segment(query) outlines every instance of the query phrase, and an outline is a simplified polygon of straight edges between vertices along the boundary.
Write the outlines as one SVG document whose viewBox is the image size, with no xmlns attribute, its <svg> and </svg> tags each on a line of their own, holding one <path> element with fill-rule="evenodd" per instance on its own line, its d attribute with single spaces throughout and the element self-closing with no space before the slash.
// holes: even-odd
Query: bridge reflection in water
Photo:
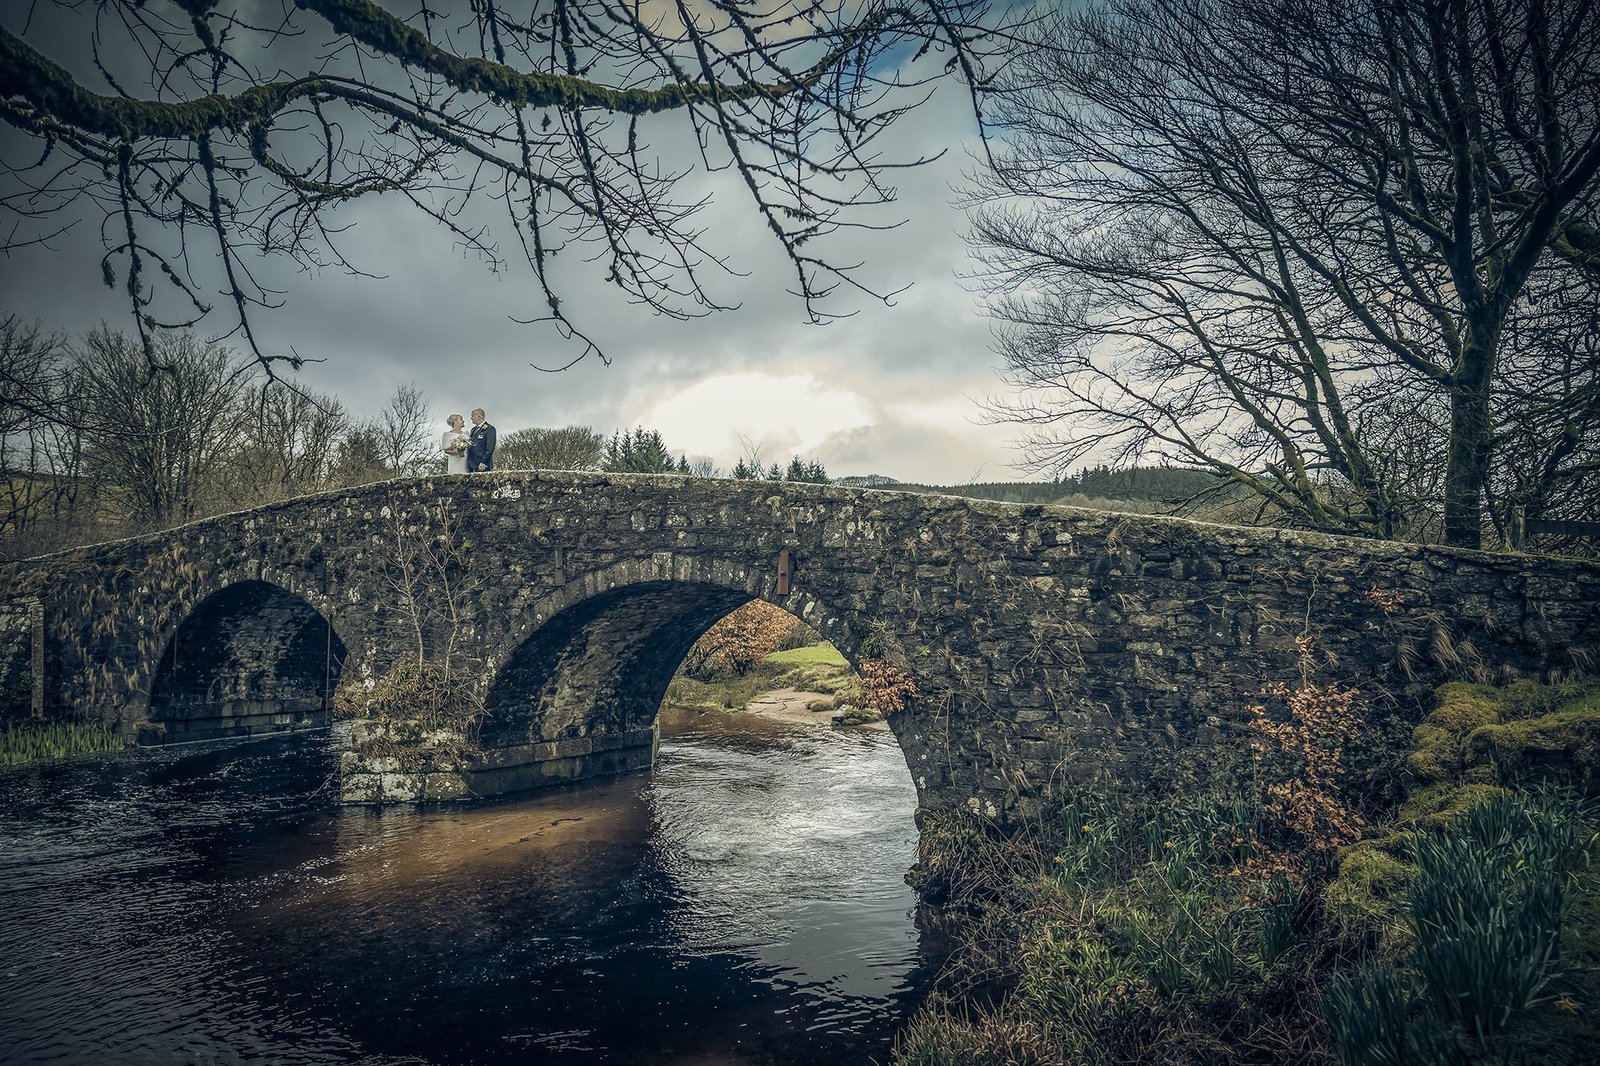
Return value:
<svg viewBox="0 0 1600 1066">
<path fill-rule="evenodd" d="M 482 807 L 339 812 L 325 786 L 340 740 L 325 734 L 147 752 L 135 759 L 81 762 L 49 770 L 0 772 L 0 869 L 8 912 L 0 927 L 0 1018 L 8 1063 L 173 1062 L 376 1063 L 835 1063 L 885 1059 L 891 1032 L 920 992 L 918 941 L 903 875 L 915 857 L 914 789 L 891 734 L 669 711 L 655 774 L 603 780 Z"/>
</svg>

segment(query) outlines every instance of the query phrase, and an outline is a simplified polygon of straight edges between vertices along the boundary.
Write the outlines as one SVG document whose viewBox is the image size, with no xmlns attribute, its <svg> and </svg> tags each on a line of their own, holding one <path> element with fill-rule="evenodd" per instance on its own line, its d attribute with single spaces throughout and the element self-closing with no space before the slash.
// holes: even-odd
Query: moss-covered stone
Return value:
<svg viewBox="0 0 1600 1066">
<path fill-rule="evenodd" d="M 1575 710 L 1588 709 L 1600 711 L 1600 681 L 1590 679 L 1551 685 L 1542 685 L 1526 680 L 1513 681 L 1499 690 L 1502 720 L 1508 721 L 1538 717 L 1560 710 Z"/>
<path fill-rule="evenodd" d="M 1586 791 L 1593 791 L 1600 762 L 1600 682 L 1588 680 L 1546 686 L 1523 680 L 1501 687 L 1454 683 L 1438 688 L 1436 709 L 1412 731 L 1413 748 L 1405 763 L 1413 781 L 1426 795 L 1435 786 L 1463 784 L 1493 786 L 1533 782 L 1553 776 L 1570 777 Z M 1447 801 L 1442 794 L 1433 795 L 1434 813 L 1471 805 L 1479 795 Z"/>
<path fill-rule="evenodd" d="M 1472 730 L 1501 720 L 1499 691 L 1489 686 L 1451 683 L 1438 688 L 1436 708 L 1412 731 L 1412 752 L 1406 757 L 1406 767 L 1416 784 L 1430 785 L 1460 780 L 1464 769 L 1464 738 Z"/>
<path fill-rule="evenodd" d="M 1507 784 L 1530 783 L 1554 777 L 1573 781 L 1583 791 L 1593 793 L 1598 785 L 1597 773 L 1600 769 L 1600 709 L 1562 709 L 1539 717 L 1483 726 L 1473 731 L 1466 740 L 1464 773 L 1470 778 L 1486 778 Z"/>
<path fill-rule="evenodd" d="M 1384 957 L 1396 956 L 1410 943 L 1400 906 L 1416 869 L 1399 857 L 1410 838 L 1408 834 L 1392 834 L 1382 838 L 1363 841 L 1340 851 L 1336 876 L 1322 892 L 1323 909 L 1331 931 L 1337 940 L 1349 947 L 1372 947 Z"/>
<path fill-rule="evenodd" d="M 1438 687 L 1436 708 L 1425 721 L 1431 726 L 1453 733 L 1462 734 L 1480 726 L 1500 721 L 1504 704 L 1503 691 L 1490 686 L 1461 683 L 1449 683 Z"/>
<path fill-rule="evenodd" d="M 1456 734 L 1424 722 L 1416 727 L 1412 735 L 1413 750 L 1406 757 L 1405 766 L 1414 781 L 1425 785 L 1452 781 L 1460 775 L 1461 755 Z"/>
<path fill-rule="evenodd" d="M 1396 824 L 1418 828 L 1441 829 L 1479 803 L 1495 796 L 1505 794 L 1507 790 L 1496 785 L 1484 783 L 1440 783 L 1416 790 L 1410 795 L 1397 813 Z"/>
</svg>

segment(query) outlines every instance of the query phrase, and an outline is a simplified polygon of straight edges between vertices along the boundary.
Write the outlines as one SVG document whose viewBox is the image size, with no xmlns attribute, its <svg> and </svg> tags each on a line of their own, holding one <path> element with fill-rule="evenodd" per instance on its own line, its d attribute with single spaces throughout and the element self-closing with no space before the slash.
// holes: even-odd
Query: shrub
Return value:
<svg viewBox="0 0 1600 1066">
<path fill-rule="evenodd" d="M 760 600 L 753 600 L 733 611 L 711 626 L 692 647 L 684 660 L 683 673 L 705 681 L 726 673 L 743 675 L 768 655 L 778 649 L 800 624 L 798 619 L 782 609 Z"/>
<path fill-rule="evenodd" d="M 1306 892 L 1283 878 L 1251 878 L 1245 868 L 1264 813 L 1259 803 L 1228 795 L 1130 808 L 1084 797 L 1004 837 L 978 816 L 964 815 L 926 822 L 919 891 L 937 888 L 950 906 L 970 915 L 945 978 L 946 987 L 994 990 L 960 1005 L 936 999 L 909 1025 L 896 1050 L 898 1063 L 1217 1063 L 1241 1061 L 1240 1048 L 1250 1048 L 1249 1061 L 1298 1061 L 1319 1026 L 1304 1010 Z"/>
<path fill-rule="evenodd" d="M 1251 729 L 1264 739 L 1267 757 L 1262 763 L 1268 782 L 1264 787 L 1267 812 L 1305 848 L 1328 861 L 1336 849 L 1359 839 L 1366 826 L 1363 818 L 1352 806 L 1345 792 L 1345 750 L 1361 741 L 1367 708 L 1358 691 L 1340 686 L 1307 684 L 1295 689 L 1281 684 L 1270 687 L 1268 693 L 1282 703 L 1285 714 L 1276 717 L 1263 706 L 1251 707 Z"/>
<path fill-rule="evenodd" d="M 917 686 L 911 676 L 885 659 L 877 658 L 862 658 L 858 664 L 859 683 L 863 702 L 879 715 L 886 716 L 902 710 L 908 702 L 918 696 Z"/>
<path fill-rule="evenodd" d="M 468 679 L 451 673 L 442 663 L 405 659 L 382 677 L 368 682 L 348 675 L 334 692 L 334 711 L 339 716 L 414 722 L 426 727 L 455 729 L 465 734 L 482 715 Z"/>
</svg>

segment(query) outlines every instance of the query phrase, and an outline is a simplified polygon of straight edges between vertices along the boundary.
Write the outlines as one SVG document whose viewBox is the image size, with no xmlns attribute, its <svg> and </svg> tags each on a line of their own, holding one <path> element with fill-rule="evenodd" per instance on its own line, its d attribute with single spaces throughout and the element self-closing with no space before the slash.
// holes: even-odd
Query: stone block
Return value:
<svg viewBox="0 0 1600 1066">
<path fill-rule="evenodd" d="M 340 802 L 347 804 L 377 804 L 383 801 L 382 779 L 380 775 L 368 773 L 347 773 L 341 773 L 340 786 Z"/>
<path fill-rule="evenodd" d="M 351 728 L 351 742 L 353 746 L 359 747 L 380 739 L 386 738 L 389 734 L 389 724 L 381 719 L 354 719 Z"/>
<path fill-rule="evenodd" d="M 423 775 L 424 787 L 424 799 L 430 802 L 457 802 L 472 798 L 472 792 L 468 787 L 466 779 L 462 774 L 434 772 Z"/>
<path fill-rule="evenodd" d="M 412 773 L 398 773 L 386 772 L 379 775 L 381 780 L 382 797 L 384 802 L 421 802 L 425 799 L 424 775 Z"/>
</svg>

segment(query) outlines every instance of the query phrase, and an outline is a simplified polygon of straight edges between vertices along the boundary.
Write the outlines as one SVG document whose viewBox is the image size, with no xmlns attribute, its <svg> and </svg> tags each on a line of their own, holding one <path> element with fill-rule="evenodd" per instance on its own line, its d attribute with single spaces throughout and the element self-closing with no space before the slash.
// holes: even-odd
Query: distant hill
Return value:
<svg viewBox="0 0 1600 1066">
<path fill-rule="evenodd" d="M 1062 503 L 1144 511 L 1172 509 L 1199 493 L 1218 487 L 1218 477 L 1205 471 L 1165 467 L 1135 467 L 1119 469 L 1096 467 L 1050 482 L 994 482 L 944 486 L 897 482 L 879 475 L 839 478 L 837 484 L 859 487 L 891 488 L 903 491 L 935 493 L 1014 503 Z M 1131 504 L 1136 506 L 1117 508 L 1116 504 Z"/>
</svg>

